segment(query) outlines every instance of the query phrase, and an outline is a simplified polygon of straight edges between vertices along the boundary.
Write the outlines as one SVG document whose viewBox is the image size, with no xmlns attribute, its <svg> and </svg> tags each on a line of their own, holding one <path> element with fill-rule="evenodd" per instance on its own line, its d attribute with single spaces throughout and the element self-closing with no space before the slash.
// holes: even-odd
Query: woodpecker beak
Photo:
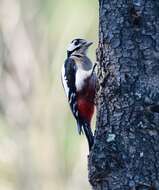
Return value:
<svg viewBox="0 0 159 190">
<path fill-rule="evenodd" d="M 86 47 L 88 47 L 92 45 L 94 43 L 90 41 L 87 41 L 86 43 Z"/>
</svg>

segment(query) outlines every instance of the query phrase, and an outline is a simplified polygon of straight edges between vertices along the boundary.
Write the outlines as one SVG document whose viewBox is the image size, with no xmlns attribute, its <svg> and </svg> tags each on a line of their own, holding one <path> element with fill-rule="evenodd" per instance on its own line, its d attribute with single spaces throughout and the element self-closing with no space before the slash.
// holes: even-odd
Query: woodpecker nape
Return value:
<svg viewBox="0 0 159 190">
<path fill-rule="evenodd" d="M 91 61 L 87 56 L 87 51 L 89 46 L 93 43 L 83 39 L 74 39 L 69 45 L 67 49 L 67 59 L 66 59 L 62 69 L 62 82 L 72 113 L 76 120 L 79 134 L 80 134 L 84 131 L 85 135 L 86 135 L 90 151 L 93 144 L 94 139 L 93 134 L 91 128 L 91 121 L 94 111 L 95 90 L 96 82 L 96 75 L 94 71 L 94 67 Z"/>
</svg>

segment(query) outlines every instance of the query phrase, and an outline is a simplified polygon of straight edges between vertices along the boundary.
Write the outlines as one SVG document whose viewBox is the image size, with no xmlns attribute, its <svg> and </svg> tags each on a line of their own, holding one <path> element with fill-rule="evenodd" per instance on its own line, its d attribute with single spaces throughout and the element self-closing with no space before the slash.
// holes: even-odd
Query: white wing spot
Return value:
<svg viewBox="0 0 159 190">
<path fill-rule="evenodd" d="M 63 64 L 61 75 L 62 73 L 62 81 L 66 95 L 68 98 L 69 90 L 69 89 L 67 85 L 67 80 L 65 74 L 65 69 Z"/>
<path fill-rule="evenodd" d="M 76 115 L 77 118 L 78 116 L 78 112 L 77 110 L 75 115 Z"/>
<path fill-rule="evenodd" d="M 73 110 L 74 114 L 76 111 L 75 106 L 76 108 L 76 104 L 73 104 Z"/>
</svg>

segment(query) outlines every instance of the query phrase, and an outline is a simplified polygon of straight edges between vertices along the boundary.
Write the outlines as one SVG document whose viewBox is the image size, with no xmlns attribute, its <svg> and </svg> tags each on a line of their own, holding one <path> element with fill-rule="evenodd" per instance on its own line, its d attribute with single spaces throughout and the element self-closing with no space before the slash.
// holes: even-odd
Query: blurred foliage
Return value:
<svg viewBox="0 0 159 190">
<path fill-rule="evenodd" d="M 89 39 L 95 42 L 91 48 L 89 54 L 93 61 L 95 61 L 95 49 L 97 45 L 98 15 L 98 2 L 95 0 L 35 0 L 1 0 L 0 3 L 0 190 L 54 190 L 90 189 L 87 177 L 87 158 L 88 150 L 87 143 L 84 136 L 79 136 L 75 127 L 75 122 L 70 111 L 66 98 L 63 91 L 60 79 L 61 67 L 66 57 L 66 49 L 67 45 L 72 39 L 77 37 Z"/>
</svg>

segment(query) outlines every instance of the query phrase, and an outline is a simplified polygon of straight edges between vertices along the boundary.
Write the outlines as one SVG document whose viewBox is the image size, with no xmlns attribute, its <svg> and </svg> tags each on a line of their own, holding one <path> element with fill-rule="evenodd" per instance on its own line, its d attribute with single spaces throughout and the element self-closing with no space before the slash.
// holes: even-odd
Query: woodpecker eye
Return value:
<svg viewBox="0 0 159 190">
<path fill-rule="evenodd" d="M 75 41 L 74 45 L 78 45 L 79 43 L 79 41 Z"/>
</svg>

